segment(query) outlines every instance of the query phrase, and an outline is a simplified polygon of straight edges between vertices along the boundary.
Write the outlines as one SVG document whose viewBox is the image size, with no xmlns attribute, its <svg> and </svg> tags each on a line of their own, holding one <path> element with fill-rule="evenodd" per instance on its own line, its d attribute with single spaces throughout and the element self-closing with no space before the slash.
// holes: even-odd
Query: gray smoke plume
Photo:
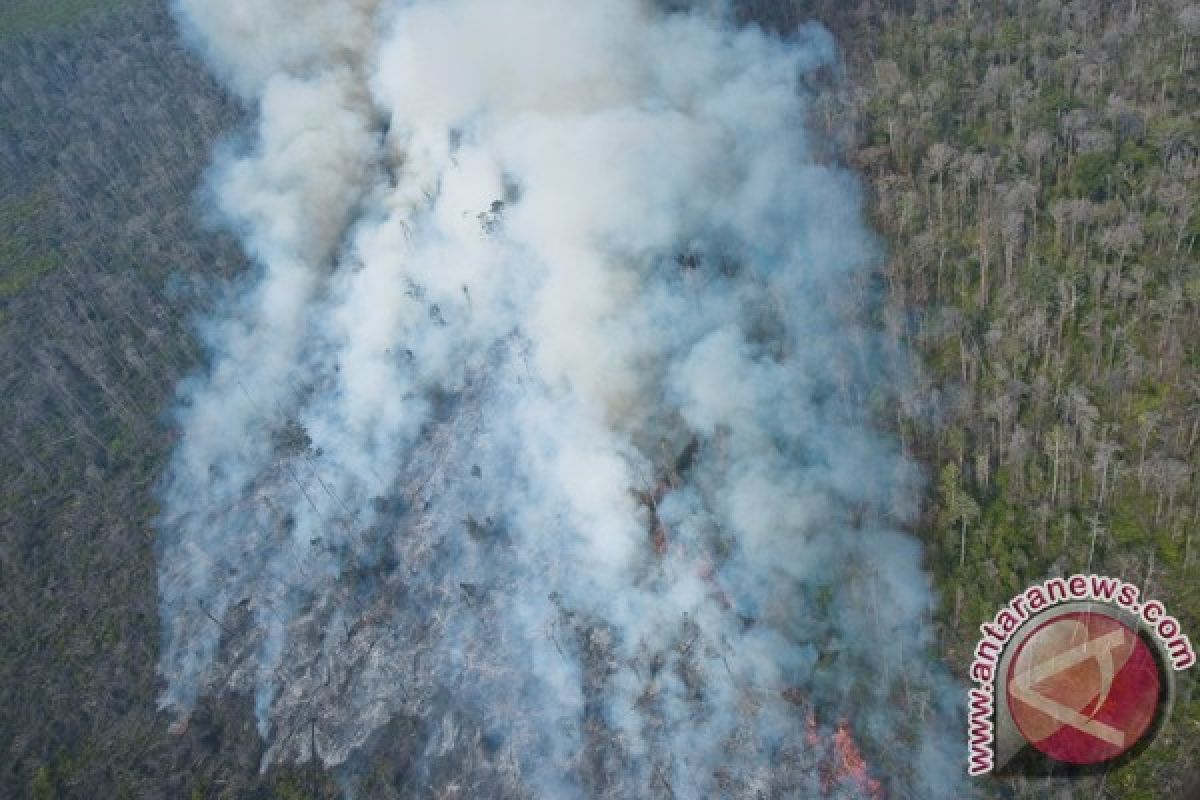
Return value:
<svg viewBox="0 0 1200 800">
<path fill-rule="evenodd" d="M 180 390 L 180 441 L 163 485 L 160 576 L 165 706 L 185 716 L 202 692 L 251 691 L 270 762 L 318 758 L 353 777 L 356 756 L 396 719 L 416 721 L 422 742 L 406 779 L 420 797 L 456 789 L 472 797 L 961 796 L 956 698 L 929 654 L 930 591 L 917 544 L 896 527 L 913 512 L 915 474 L 893 443 L 867 422 L 883 356 L 864 315 L 875 254 L 852 176 L 811 156 L 801 78 L 834 59 L 830 35 L 814 26 L 787 40 L 733 25 L 723 11 L 668 11 L 638 0 L 180 0 L 176 9 L 186 33 L 230 86 L 258 111 L 255 142 L 216 164 L 211 182 L 220 212 L 240 233 L 257 268 L 234 304 L 205 326 L 211 367 Z M 847 736 L 866 756 L 866 772 L 845 769 Z"/>
</svg>

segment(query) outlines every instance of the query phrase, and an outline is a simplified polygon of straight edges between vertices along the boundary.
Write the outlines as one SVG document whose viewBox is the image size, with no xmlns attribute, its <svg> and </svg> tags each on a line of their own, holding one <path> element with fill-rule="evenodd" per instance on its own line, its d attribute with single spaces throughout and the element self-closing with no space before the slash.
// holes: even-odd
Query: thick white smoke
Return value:
<svg viewBox="0 0 1200 800">
<path fill-rule="evenodd" d="M 425 794 L 452 777 L 468 796 L 851 796 L 869 789 L 821 766 L 820 743 L 847 719 L 878 778 L 899 796 L 958 797 L 958 724 L 927 651 L 929 592 L 917 545 L 893 526 L 911 510 L 912 468 L 865 420 L 878 364 L 872 330 L 857 322 L 874 256 L 852 177 L 809 156 L 800 78 L 833 58 L 829 35 L 814 26 L 788 41 L 731 25 L 722 13 L 667 12 L 639 0 L 179 1 L 182 25 L 232 87 L 259 111 L 254 146 L 219 163 L 212 178 L 220 210 L 241 233 L 257 269 L 237 303 L 208 327 L 211 369 L 181 389 L 181 440 L 164 484 L 160 581 L 166 706 L 185 714 L 202 691 L 253 691 L 270 760 L 317 758 L 343 766 L 393 718 L 416 719 L 425 731 L 411 779 Z"/>
</svg>

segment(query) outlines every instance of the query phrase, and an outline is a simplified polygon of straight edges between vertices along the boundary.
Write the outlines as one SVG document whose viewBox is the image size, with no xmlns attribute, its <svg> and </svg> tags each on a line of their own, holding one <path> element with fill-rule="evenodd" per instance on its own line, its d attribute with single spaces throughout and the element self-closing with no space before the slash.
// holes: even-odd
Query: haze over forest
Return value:
<svg viewBox="0 0 1200 800">
<path fill-rule="evenodd" d="M 1164 602 L 1187 632 L 1200 636 L 1200 212 L 1200 6 L 1183 0 L 738 0 L 734 3 L 526 0 L 227 2 L 132 0 L 14 0 L 0 9 L 0 466 L 0 798 L 610 797 L 1186 797 L 1200 768 L 1200 704 L 1192 672 L 1180 673 L 1172 718 L 1147 752 L 1121 768 L 1085 778 L 966 780 L 965 674 L 980 624 L 1028 584 L 1081 570 L 1123 577 Z"/>
</svg>

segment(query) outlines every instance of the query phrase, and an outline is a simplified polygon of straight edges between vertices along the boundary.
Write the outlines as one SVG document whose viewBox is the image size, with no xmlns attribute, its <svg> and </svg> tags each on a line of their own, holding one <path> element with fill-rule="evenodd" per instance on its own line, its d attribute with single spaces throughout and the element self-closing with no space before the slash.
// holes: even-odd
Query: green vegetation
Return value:
<svg viewBox="0 0 1200 800">
<path fill-rule="evenodd" d="M 37 230 L 46 224 L 44 218 L 50 208 L 50 200 L 44 192 L 36 192 L 19 201 L 0 205 L 0 301 L 10 297 L 26 288 L 40 276 L 52 270 L 57 261 L 41 241 Z"/>
<path fill-rule="evenodd" d="M 32 34 L 73 23 L 88 13 L 116 8 L 128 5 L 137 0 L 6 0 L 0 6 L 0 40 L 15 36 Z"/>
<path fill-rule="evenodd" d="M 1197 643 L 1200 637 L 1200 245 L 1197 188 L 1200 184 L 1200 52 L 1200 6 L 1168 2 L 865 3 L 871 10 L 838 18 L 857 94 L 833 92 L 843 114 L 830 130 L 855 129 L 849 152 L 872 186 L 871 216 L 888 241 L 887 301 L 909 325 L 897 334 L 923 357 L 900 433 L 934 478 L 918 531 L 928 543 L 929 563 L 944 602 L 938 622 L 942 654 L 961 677 L 982 623 L 1020 589 L 1051 574 L 1088 570 L 1125 577 L 1164 601 Z M 1081 797 L 1182 797 L 1184 782 L 1200 771 L 1200 702 L 1191 675 L 1183 675 L 1173 721 L 1143 757 L 1104 778 L 1060 787 Z M 992 787 L 1005 797 L 1042 797 L 1054 793 L 1045 786 L 1015 781 Z"/>
<path fill-rule="evenodd" d="M 157 628 L 152 490 L 171 440 L 158 415 L 196 356 L 184 319 L 188 294 L 166 297 L 164 277 L 171 272 L 218 275 L 241 265 L 219 241 L 197 231 L 193 194 L 215 135 L 235 124 L 236 110 L 179 44 L 164 8 L 157 4 L 79 17 L 75 28 L 45 36 L 11 37 L 18 14 L 48 24 L 69 20 L 85 4 L 0 3 L 0 311 L 0 395 L 4 397 L 0 442 L 0 643 L 0 798 L 185 797 L 197 782 L 223 787 L 205 797 L 243 797 L 269 781 L 258 773 L 259 748 L 250 707 L 232 700 L 202 708 L 185 736 L 168 735 L 169 716 L 157 711 Z"/>
</svg>

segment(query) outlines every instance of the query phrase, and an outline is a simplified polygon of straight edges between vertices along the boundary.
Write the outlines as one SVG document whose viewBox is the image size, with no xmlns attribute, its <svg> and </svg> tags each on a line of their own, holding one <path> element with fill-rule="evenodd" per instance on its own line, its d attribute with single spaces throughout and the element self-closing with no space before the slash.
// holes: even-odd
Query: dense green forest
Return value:
<svg viewBox="0 0 1200 800">
<path fill-rule="evenodd" d="M 163 415 L 176 383 L 199 363 L 191 316 L 219 296 L 218 282 L 246 268 L 235 242 L 206 228 L 195 199 L 216 137 L 235 129 L 242 113 L 181 44 L 165 8 L 149 3 L 20 2 L 0 8 L 0 389 L 3 394 L 0 470 L 0 797 L 93 798 L 304 796 L 317 778 L 304 772 L 258 775 L 261 749 L 247 702 L 216 698 L 199 709 L 188 736 L 171 736 L 156 706 L 158 641 L 152 489 L 172 439 Z"/>
<path fill-rule="evenodd" d="M 928 467 L 930 487 L 921 530 L 943 602 L 939 644 L 948 663 L 963 675 L 981 624 L 1022 588 L 1049 575 L 1090 571 L 1124 577 L 1166 602 L 1188 631 L 1200 631 L 1200 463 L 1200 214 L 1195 213 L 1200 174 L 1200 6 L 1169 2 L 964 2 L 879 5 L 869 13 L 845 13 L 840 32 L 850 72 L 848 85 L 825 98 L 821 113 L 869 184 L 872 219 L 886 242 L 884 327 L 917 355 L 894 420 L 910 452 Z M 1172 721 L 1148 753 L 1124 769 L 1086 782 L 1081 797 L 1182 797 L 1185 782 L 1200 771 L 1200 696 L 1186 673 Z M 1045 788 L 1014 786 L 1019 796 L 1040 797 Z"/>
<path fill-rule="evenodd" d="M 813 16 L 835 31 L 846 65 L 813 107 L 814 119 L 830 136 L 830 157 L 859 169 L 882 252 L 879 323 L 897 343 L 907 381 L 879 414 L 928 473 L 927 494 L 918 528 L 942 602 L 937 622 L 939 650 L 953 672 L 963 675 L 981 623 L 1013 594 L 1048 575 L 1087 570 L 1125 577 L 1163 601 L 1195 639 L 1200 633 L 1200 233 L 1200 5 L 1170 0 L 861 0 L 747 0 L 746 16 L 784 31 Z M 176 385 L 201 359 L 193 321 L 247 265 L 234 242 L 205 224 L 194 200 L 214 143 L 238 127 L 245 111 L 219 89 L 183 44 L 159 2 L 20 1 L 0 8 L 0 389 L 3 393 L 0 515 L 0 797 L 333 797 L 338 782 L 310 765 L 258 773 L 262 747 L 245 697 L 205 698 L 184 735 L 171 735 L 154 702 L 158 692 L 153 490 L 173 437 L 162 417 Z M 1112 773 L 1050 787 L 1020 780 L 979 784 L 998 797 L 1179 798 L 1200 768 L 1200 698 L 1190 673 L 1183 675 L 1171 723 L 1143 757 Z M 380 787 L 413 756 L 394 736 L 373 755 L 371 786 Z"/>
</svg>

